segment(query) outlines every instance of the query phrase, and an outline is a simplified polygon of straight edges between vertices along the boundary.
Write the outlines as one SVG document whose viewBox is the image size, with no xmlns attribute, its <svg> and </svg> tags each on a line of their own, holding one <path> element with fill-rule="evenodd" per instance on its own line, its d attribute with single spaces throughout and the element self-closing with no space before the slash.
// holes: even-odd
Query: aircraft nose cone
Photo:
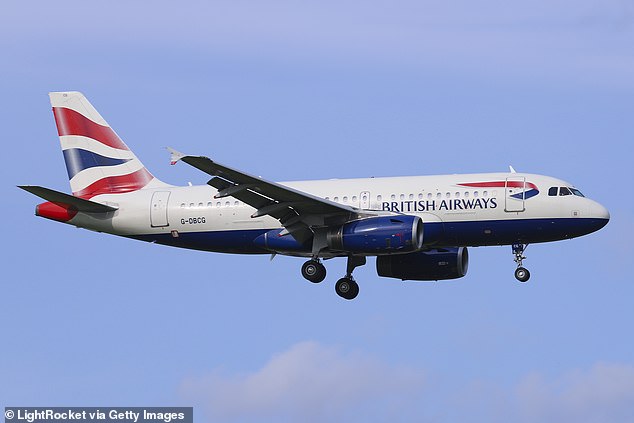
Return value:
<svg viewBox="0 0 634 423">
<path fill-rule="evenodd" d="M 610 214 L 608 210 L 602 205 L 598 203 L 595 203 L 591 209 L 591 213 L 593 218 L 601 219 L 606 220 L 606 224 L 610 218 Z"/>
<path fill-rule="evenodd" d="M 594 201 L 590 208 L 590 216 L 593 221 L 595 226 L 594 231 L 598 230 L 604 227 L 609 222 L 610 218 L 610 214 L 608 210 L 602 205 Z"/>
</svg>

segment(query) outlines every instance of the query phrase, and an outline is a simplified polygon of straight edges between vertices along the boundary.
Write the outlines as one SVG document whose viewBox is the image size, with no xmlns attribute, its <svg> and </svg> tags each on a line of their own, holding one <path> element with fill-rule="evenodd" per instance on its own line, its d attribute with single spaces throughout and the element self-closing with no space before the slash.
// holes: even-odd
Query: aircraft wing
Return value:
<svg viewBox="0 0 634 423">
<path fill-rule="evenodd" d="M 182 154 L 170 149 L 172 153 L 172 165 L 181 160 L 213 176 L 207 183 L 218 189 L 217 198 L 232 196 L 257 209 L 252 218 L 269 215 L 279 220 L 286 230 L 300 242 L 304 242 L 313 236 L 315 228 L 330 226 L 364 216 L 375 216 L 375 213 L 349 206 L 339 204 L 280 184 L 263 179 L 215 162 L 205 156 L 191 156 Z"/>
</svg>

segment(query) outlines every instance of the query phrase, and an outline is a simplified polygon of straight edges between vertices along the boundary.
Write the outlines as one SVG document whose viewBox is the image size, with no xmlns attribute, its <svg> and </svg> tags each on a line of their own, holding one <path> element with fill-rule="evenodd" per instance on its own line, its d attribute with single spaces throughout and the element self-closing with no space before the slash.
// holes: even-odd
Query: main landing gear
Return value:
<svg viewBox="0 0 634 423">
<path fill-rule="evenodd" d="M 359 287 L 352 275 L 352 273 L 355 268 L 366 264 L 366 258 L 363 256 L 348 256 L 346 275 L 335 283 L 335 292 L 341 297 L 348 300 L 354 299 L 359 294 Z M 317 259 L 311 259 L 303 264 L 301 271 L 303 277 L 313 283 L 318 283 L 324 280 L 326 275 L 326 270 L 323 264 Z"/>
<path fill-rule="evenodd" d="M 526 258 L 523 254 L 528 245 L 520 244 L 513 244 L 512 249 L 514 256 L 514 260 L 517 264 L 517 268 L 515 271 L 515 276 L 518 281 L 523 282 L 527 282 L 530 277 L 530 273 L 527 269 L 523 267 L 522 262 Z"/>
<path fill-rule="evenodd" d="M 321 282 L 325 279 L 326 273 L 326 269 L 324 265 L 317 259 L 311 259 L 303 264 L 301 270 L 302 276 L 306 279 L 313 283 L 317 283 Z"/>
<path fill-rule="evenodd" d="M 335 292 L 341 297 L 348 300 L 354 299 L 359 294 L 359 287 L 352 275 L 352 273 L 355 268 L 366 264 L 366 256 L 348 256 L 346 276 L 338 280 L 335 285 Z"/>
</svg>

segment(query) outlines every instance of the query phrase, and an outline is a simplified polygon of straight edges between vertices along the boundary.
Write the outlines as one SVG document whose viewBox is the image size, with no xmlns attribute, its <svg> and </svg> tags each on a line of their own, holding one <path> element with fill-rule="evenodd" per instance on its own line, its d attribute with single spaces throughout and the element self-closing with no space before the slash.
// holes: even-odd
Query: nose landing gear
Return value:
<svg viewBox="0 0 634 423">
<path fill-rule="evenodd" d="M 530 272 L 525 268 L 523 266 L 522 261 L 527 258 L 523 254 L 528 245 L 520 244 L 513 244 L 512 249 L 514 256 L 514 260 L 517 264 L 517 268 L 515 271 L 515 277 L 518 281 L 523 282 L 527 282 L 530 277 Z"/>
<path fill-rule="evenodd" d="M 515 272 L 515 276 L 518 281 L 522 282 L 526 282 L 528 281 L 530 277 L 530 273 L 526 268 L 522 267 L 518 267 Z"/>
</svg>

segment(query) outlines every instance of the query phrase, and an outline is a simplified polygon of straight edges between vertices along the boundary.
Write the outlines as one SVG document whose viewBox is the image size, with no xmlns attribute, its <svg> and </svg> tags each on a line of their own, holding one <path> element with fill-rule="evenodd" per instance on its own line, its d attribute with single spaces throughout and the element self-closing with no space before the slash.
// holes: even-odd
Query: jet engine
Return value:
<svg viewBox="0 0 634 423">
<path fill-rule="evenodd" d="M 468 267 L 468 251 L 466 247 L 436 249 L 405 254 L 401 254 L 377 257 L 377 272 L 379 276 L 407 280 L 427 281 L 453 279 L 459 278 L 466 275 Z"/>
<path fill-rule="evenodd" d="M 342 251 L 358 254 L 380 255 L 387 254 L 412 252 L 420 250 L 423 244 L 423 223 L 420 217 L 408 215 L 402 216 L 387 216 L 373 217 L 352 221 L 328 232 L 327 239 L 328 246 L 331 250 Z"/>
</svg>

